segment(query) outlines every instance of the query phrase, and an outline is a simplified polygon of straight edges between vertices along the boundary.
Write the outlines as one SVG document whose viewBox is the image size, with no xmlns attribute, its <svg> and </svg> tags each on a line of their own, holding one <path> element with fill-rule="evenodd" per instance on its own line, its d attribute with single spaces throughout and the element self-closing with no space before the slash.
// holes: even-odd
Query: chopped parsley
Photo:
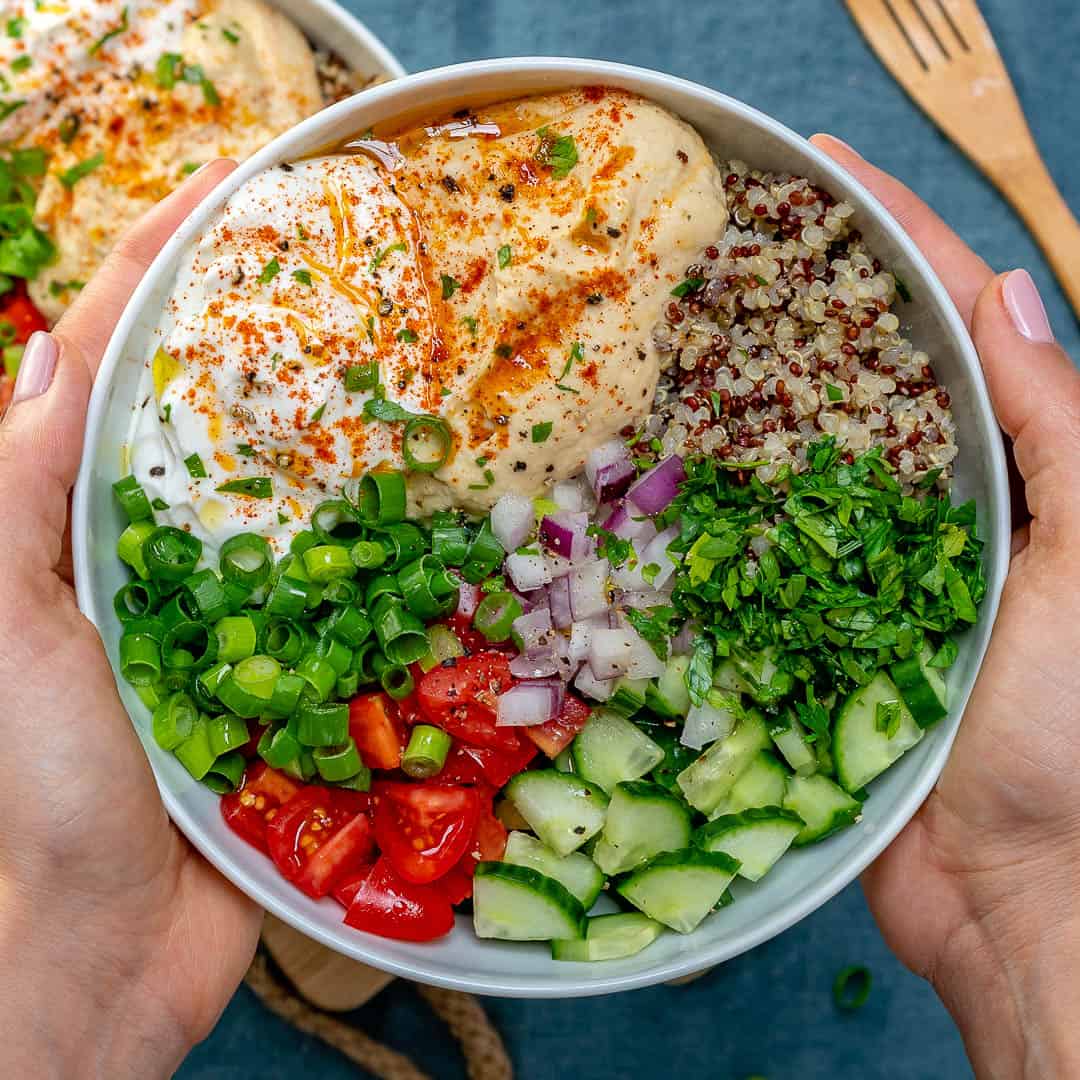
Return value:
<svg viewBox="0 0 1080 1080">
<path fill-rule="evenodd" d="M 497 255 L 498 265 L 501 270 L 511 265 L 513 258 L 512 247 L 508 244 L 501 246 L 498 250 Z"/>
<path fill-rule="evenodd" d="M 441 283 L 442 299 L 449 300 L 461 287 L 460 283 L 450 275 L 444 274 L 441 277 Z"/>
<path fill-rule="evenodd" d="M 539 141 L 534 157 L 539 164 L 551 169 L 553 179 L 564 179 L 578 162 L 578 154 L 575 142 L 572 136 L 563 136 L 551 131 L 549 127 L 545 126 L 536 131 Z"/>
<path fill-rule="evenodd" d="M 404 241 L 389 245 L 382 249 L 374 256 L 369 265 L 369 273 L 374 273 L 389 254 L 398 251 L 406 251 L 407 247 Z"/>
<path fill-rule="evenodd" d="M 383 397 L 374 397 L 365 402 L 362 415 L 364 420 L 369 422 L 375 420 L 391 423 L 402 422 L 412 419 L 414 414 L 407 410 L 397 403 L 388 400 Z"/>
<path fill-rule="evenodd" d="M 255 452 L 249 444 L 237 444 L 234 451 L 240 456 L 247 458 L 254 457 Z"/>
<path fill-rule="evenodd" d="M 549 421 L 533 425 L 531 432 L 531 439 L 533 443 L 544 443 L 550 436 L 553 429 L 553 423 Z"/>
<path fill-rule="evenodd" d="M 374 390 L 379 383 L 379 368 L 377 362 L 371 362 L 359 365 L 351 365 L 346 368 L 344 376 L 344 385 L 346 392 L 351 393 L 361 392 Z"/>
<path fill-rule="evenodd" d="M 169 504 L 159 497 L 155 497 L 151 502 L 151 505 L 154 510 L 163 511 L 170 509 Z"/>
<path fill-rule="evenodd" d="M 275 256 L 265 265 L 257 280 L 259 284 L 269 284 L 281 273 L 281 267 L 278 260 Z"/>
<path fill-rule="evenodd" d="M 906 283 L 899 275 L 894 272 L 893 275 L 897 293 L 904 302 L 911 302 L 912 295 Z"/>
<path fill-rule="evenodd" d="M 239 43 L 240 39 L 239 35 L 233 31 L 227 28 L 222 28 L 222 35 L 228 43 L 235 45 Z"/>
<path fill-rule="evenodd" d="M 196 453 L 184 459 L 184 463 L 189 473 L 192 478 L 206 478 L 207 473 L 201 457 Z"/>
<path fill-rule="evenodd" d="M 273 497 L 273 487 L 271 477 L 251 477 L 232 480 L 217 486 L 215 490 L 219 493 L 235 494 L 258 499 L 268 499 Z"/>
<path fill-rule="evenodd" d="M 826 384 L 825 386 L 827 397 L 830 402 L 837 402 L 842 401 L 844 396 L 843 391 L 840 387 L 833 384 Z"/>
<path fill-rule="evenodd" d="M 311 417 L 310 424 L 317 424 L 322 418 L 326 408 L 326 402 L 323 402 L 314 412 Z"/>
<path fill-rule="evenodd" d="M 410 328 L 406 327 L 398 331 L 396 335 L 396 339 L 404 343 L 414 343 L 418 340 L 418 336 L 416 332 Z"/>
<path fill-rule="evenodd" d="M 577 393 L 579 388 L 564 385 L 563 381 L 570 373 L 575 362 L 580 362 L 584 357 L 583 345 L 579 340 L 572 344 L 563 368 L 555 385 L 559 389 L 563 391 Z"/>
<path fill-rule="evenodd" d="M 129 10 L 126 5 L 122 10 L 119 24 L 108 31 L 92 44 L 88 51 L 90 56 L 94 56 L 112 39 L 126 32 L 129 26 Z"/>
<path fill-rule="evenodd" d="M 705 279 L 698 277 L 690 277 L 683 280 L 681 283 L 671 290 L 671 295 L 679 298 L 683 298 L 701 288 L 705 283 Z"/>
<path fill-rule="evenodd" d="M 471 336 L 475 339 L 477 335 L 477 330 L 478 322 L 476 318 L 471 316 L 464 316 L 461 321 L 469 331 Z"/>
<path fill-rule="evenodd" d="M 105 156 L 101 151 L 96 154 L 80 162 L 63 172 L 59 174 L 59 179 L 64 186 L 70 190 L 81 180 L 93 173 L 105 163 Z"/>
<path fill-rule="evenodd" d="M 12 71 L 16 73 L 20 73 L 29 69 L 33 63 L 33 58 L 28 54 L 23 54 L 13 60 L 10 66 Z"/>
<path fill-rule="evenodd" d="M 292 278 L 302 284 L 310 287 L 314 285 L 310 271 L 301 269 L 292 272 Z"/>
<path fill-rule="evenodd" d="M 8 37 L 18 39 L 22 37 L 27 24 L 26 19 L 22 16 L 8 19 L 6 25 L 6 32 Z"/>
</svg>

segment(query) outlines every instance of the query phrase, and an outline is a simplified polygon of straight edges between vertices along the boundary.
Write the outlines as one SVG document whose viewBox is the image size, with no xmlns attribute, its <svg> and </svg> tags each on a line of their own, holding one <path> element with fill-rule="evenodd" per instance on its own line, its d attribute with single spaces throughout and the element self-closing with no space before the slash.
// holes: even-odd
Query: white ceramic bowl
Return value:
<svg viewBox="0 0 1080 1080">
<path fill-rule="evenodd" d="M 101 368 L 90 409 L 83 464 L 75 497 L 73 526 L 78 594 L 83 611 L 97 624 L 115 667 L 119 629 L 110 601 L 126 577 L 114 549 L 122 524 L 109 487 L 119 474 L 120 452 L 150 336 L 182 250 L 205 226 L 231 192 L 260 170 L 331 144 L 388 118 L 419 117 L 454 108 L 578 85 L 616 85 L 654 99 L 690 121 L 716 150 L 762 167 L 800 172 L 856 207 L 856 221 L 876 253 L 908 282 L 915 301 L 901 309 L 912 339 L 932 354 L 936 370 L 952 393 L 960 447 L 955 494 L 978 499 L 990 587 L 978 625 L 962 638 L 959 658 L 949 677 L 952 708 L 948 718 L 875 784 L 860 824 L 823 843 L 785 858 L 769 876 L 686 937 L 671 932 L 634 958 L 591 965 L 553 963 L 546 946 L 477 941 L 466 917 L 446 940 L 418 946 L 368 936 L 343 926 L 341 908 L 331 900 L 310 901 L 280 877 L 271 862 L 228 831 L 219 815 L 216 796 L 190 778 L 173 756 L 159 750 L 149 734 L 149 713 L 123 683 L 119 689 L 153 766 L 169 813 L 195 846 L 237 886 L 283 920 L 335 950 L 388 971 L 430 983 L 488 994 L 541 997 L 601 994 L 661 982 L 728 959 L 776 935 L 820 906 L 855 878 L 881 852 L 913 815 L 941 773 L 986 646 L 1007 568 L 1009 533 L 1007 481 L 1002 444 L 975 352 L 961 319 L 922 255 L 881 205 L 823 154 L 777 122 L 722 94 L 663 74 L 596 61 L 530 58 L 478 62 L 427 72 L 369 90 L 299 125 L 240 168 L 193 214 L 159 256 L 122 317 Z"/>
</svg>

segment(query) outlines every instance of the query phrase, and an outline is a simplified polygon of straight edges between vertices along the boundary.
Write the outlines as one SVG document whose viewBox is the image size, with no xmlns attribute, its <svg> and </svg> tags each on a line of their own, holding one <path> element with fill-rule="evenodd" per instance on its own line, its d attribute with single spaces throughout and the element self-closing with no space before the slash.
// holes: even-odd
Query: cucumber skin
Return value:
<svg viewBox="0 0 1080 1080">
<path fill-rule="evenodd" d="M 647 775 L 664 760 L 664 752 L 639 725 L 617 711 L 596 709 L 585 727 L 575 738 L 571 746 L 572 759 L 576 773 L 603 791 L 610 790 L 604 781 L 611 780 L 610 789 L 614 789 L 617 783 L 627 780 L 635 780 Z M 640 744 L 643 754 L 647 749 L 646 742 L 652 745 L 660 755 L 646 768 L 635 776 L 612 778 L 604 775 L 603 780 L 597 778 L 603 770 L 597 767 L 599 763 L 589 761 L 589 743 L 598 737 L 597 730 L 601 724 L 617 727 L 632 728 L 644 740 Z"/>
<path fill-rule="evenodd" d="M 692 839 L 692 814 L 690 809 L 678 795 L 655 783 L 644 781 L 626 781 L 618 784 L 612 794 L 612 804 L 616 804 L 621 794 L 636 803 L 662 804 L 669 812 L 680 814 L 684 827 L 679 847 L 664 850 L 680 850 L 688 846 Z M 614 853 L 619 849 L 608 837 L 608 828 L 611 821 L 611 804 L 609 804 L 608 815 L 603 829 L 598 835 L 598 843 L 593 855 L 594 860 L 605 875 L 612 876 L 616 874 L 631 872 L 639 867 L 633 866 L 606 870 L 601 861 L 607 851 Z M 642 865 L 651 858 L 663 852 L 653 852 L 642 860 Z"/>
<path fill-rule="evenodd" d="M 800 816 L 795 799 L 790 801 L 791 787 L 795 785 L 813 785 L 820 788 L 822 782 L 829 784 L 832 790 L 827 793 L 831 796 L 839 795 L 843 798 L 837 798 L 830 818 L 821 826 L 813 827 L 809 824 L 793 843 L 792 847 L 803 847 L 819 842 L 856 823 L 862 811 L 862 804 L 837 784 L 819 773 L 804 779 L 793 775 L 789 780 L 789 791 L 785 798 L 784 809 L 790 810 Z"/>
<path fill-rule="evenodd" d="M 531 822 L 520 808 L 514 796 L 515 789 L 525 785 L 534 784 L 540 778 L 547 778 L 549 783 L 554 778 L 567 787 L 575 786 L 582 789 L 586 794 L 582 796 L 594 799 L 605 813 L 609 800 L 607 794 L 597 785 L 575 774 L 563 773 L 554 769 L 530 770 L 519 774 L 511 779 L 503 791 L 534 832 L 540 833 L 535 823 Z M 594 833 L 583 836 L 577 848 L 600 832 L 603 822 Z M 541 835 L 540 839 L 560 855 L 570 854 L 570 851 L 560 851 Z"/>
<path fill-rule="evenodd" d="M 576 962 L 597 962 L 605 960 L 620 959 L 635 955 L 656 940 L 665 931 L 662 924 L 639 912 L 624 912 L 588 918 L 584 939 L 558 939 L 551 941 L 553 960 Z M 628 944 L 614 949 L 610 948 L 610 939 Z M 604 955 L 589 955 L 600 950 Z M 627 943 L 632 935 L 633 941 Z"/>
<path fill-rule="evenodd" d="M 769 807 L 749 808 L 739 812 L 718 817 L 702 825 L 695 831 L 694 840 L 696 844 L 737 828 L 761 822 L 785 821 L 805 827 L 805 822 L 796 812 L 781 806 L 767 806 Z"/>
<path fill-rule="evenodd" d="M 678 776 L 677 782 L 683 796 L 690 805 L 707 815 L 714 811 L 729 795 L 734 786 L 758 753 L 772 744 L 765 723 L 760 715 L 751 710 L 726 739 L 715 742 Z"/>
<path fill-rule="evenodd" d="M 508 838 L 507 851 L 502 860 L 512 865 L 525 866 L 558 881 L 571 891 L 565 883 L 551 873 L 546 873 L 542 867 L 545 857 L 560 863 L 565 863 L 569 860 L 583 860 L 585 865 L 592 868 L 593 880 L 588 891 L 582 895 L 572 892 L 579 900 L 587 912 L 593 906 L 602 892 L 606 878 L 602 871 L 593 863 L 589 856 L 579 851 L 566 856 L 561 856 L 529 834 L 515 831 Z M 543 855 L 534 862 L 520 861 L 506 857 L 510 852 L 511 845 L 523 842 L 514 840 L 517 835 L 527 837 L 527 842 L 532 842 L 542 849 Z M 526 854 L 522 859 L 531 857 Z"/>
<path fill-rule="evenodd" d="M 938 697 L 923 670 L 923 657 L 913 656 L 890 666 L 889 673 L 901 696 L 918 725 L 923 728 L 928 728 L 937 723 L 947 715 L 948 710 Z"/>
<path fill-rule="evenodd" d="M 578 929 L 578 938 L 583 937 L 586 929 L 586 915 L 583 906 L 562 884 L 531 868 L 500 862 L 481 862 L 475 867 L 474 879 L 482 879 L 487 877 L 521 886 L 534 893 L 547 896 L 560 907 L 565 915 L 576 922 Z M 476 906 L 474 896 L 474 920 Z M 516 939 L 520 940 L 539 940 L 537 939 Z M 506 938 L 497 940 L 516 940 Z"/>
</svg>

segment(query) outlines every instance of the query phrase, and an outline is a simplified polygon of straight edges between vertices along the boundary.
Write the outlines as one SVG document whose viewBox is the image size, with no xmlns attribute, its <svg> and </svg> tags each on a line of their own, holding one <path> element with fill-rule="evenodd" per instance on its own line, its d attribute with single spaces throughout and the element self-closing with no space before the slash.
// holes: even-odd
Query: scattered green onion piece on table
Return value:
<svg viewBox="0 0 1080 1080">
<path fill-rule="evenodd" d="M 208 719 L 208 735 L 211 748 L 218 757 L 246 745 L 251 737 L 245 720 L 233 714 L 225 713 Z"/>
<path fill-rule="evenodd" d="M 482 599 L 476 609 L 473 620 L 474 627 L 490 642 L 505 642 L 510 636 L 514 620 L 522 614 L 521 602 L 510 592 L 502 591 L 489 594 Z"/>
<path fill-rule="evenodd" d="M 405 700 L 414 690 L 414 679 L 408 667 L 403 664 L 395 663 L 388 663 L 379 674 L 379 681 L 384 691 L 395 700 Z"/>
<path fill-rule="evenodd" d="M 218 660 L 230 663 L 235 663 L 253 655 L 256 651 L 257 639 L 257 631 L 253 620 L 247 615 L 226 616 L 217 621 L 214 628 L 218 641 Z"/>
<path fill-rule="evenodd" d="M 188 576 L 181 585 L 187 595 L 199 618 L 206 623 L 215 623 L 229 614 L 230 604 L 221 581 L 213 570 L 205 569 Z"/>
<path fill-rule="evenodd" d="M 220 571 L 223 579 L 228 583 L 234 583 L 250 590 L 258 589 L 268 581 L 273 565 L 273 554 L 269 544 L 263 537 L 250 533 L 243 533 L 232 537 L 222 545 L 219 558 Z"/>
<path fill-rule="evenodd" d="M 843 1011 L 856 1011 L 864 1005 L 869 997 L 872 985 L 872 974 L 866 966 L 850 966 L 842 969 L 836 976 L 833 986 L 833 997 L 837 1008 Z"/>
<path fill-rule="evenodd" d="M 196 719 L 191 735 L 175 748 L 174 753 L 177 758 L 195 780 L 202 780 L 215 764 L 216 757 L 210 745 L 208 722 L 201 716 Z"/>
<path fill-rule="evenodd" d="M 333 544 L 325 544 L 310 548 L 304 552 L 303 557 L 305 567 L 312 581 L 320 584 L 353 576 L 357 570 L 351 559 L 347 548 Z"/>
<path fill-rule="evenodd" d="M 228 794 L 236 790 L 242 781 L 246 768 L 246 761 L 243 755 L 238 751 L 233 751 L 218 758 L 203 778 L 203 783 L 218 795 Z"/>
<path fill-rule="evenodd" d="M 357 511 L 349 502 L 343 499 L 327 500 L 316 507 L 311 516 L 311 530 L 318 542 L 324 545 L 349 545 L 362 537 L 363 527 L 357 516 Z"/>
<path fill-rule="evenodd" d="M 443 769 L 452 744 L 451 736 L 440 729 L 429 725 L 421 724 L 413 728 L 408 745 L 401 759 L 401 769 L 409 776 L 415 779 L 425 779 L 436 775 Z"/>
<path fill-rule="evenodd" d="M 302 749 L 301 745 L 286 725 L 275 730 L 267 728 L 260 737 L 257 749 L 260 756 L 271 768 L 282 769 L 294 762 L 299 756 Z"/>
<path fill-rule="evenodd" d="M 402 453 L 406 465 L 412 472 L 431 473 L 437 471 L 449 459 L 453 446 L 453 440 L 448 426 L 444 420 L 434 416 L 425 415 L 415 417 L 407 422 L 404 429 L 402 445 Z"/>
<path fill-rule="evenodd" d="M 158 601 L 158 593 L 152 582 L 135 580 L 127 582 L 114 596 L 114 610 L 119 620 L 124 623 L 146 615 L 154 609 Z"/>
<path fill-rule="evenodd" d="M 129 525 L 122 533 L 118 540 L 117 547 L 117 553 L 120 559 L 132 568 L 139 577 L 145 580 L 149 579 L 151 575 L 144 557 L 143 548 L 147 540 L 157 529 L 151 521 L 142 521 Z"/>
<path fill-rule="evenodd" d="M 351 737 L 341 746 L 319 747 L 313 751 L 314 762 L 321 777 L 328 782 L 335 783 L 343 781 L 355 776 L 363 770 L 364 766 L 354 741 Z"/>
<path fill-rule="evenodd" d="M 328 747 L 341 746 L 349 737 L 348 732 L 349 710 L 348 705 L 343 703 L 309 702 L 301 702 L 296 714 L 296 735 L 301 744 L 306 747 Z"/>
<path fill-rule="evenodd" d="M 152 531 L 143 544 L 142 553 L 146 568 L 152 578 L 173 582 L 181 581 L 193 572 L 202 554 L 202 541 L 191 534 L 171 526 L 160 526 Z"/>
<path fill-rule="evenodd" d="M 113 484 L 113 490 L 117 500 L 126 514 L 130 523 L 153 518 L 153 508 L 144 490 L 133 475 L 129 475 L 123 479 Z"/>
<path fill-rule="evenodd" d="M 369 473 L 361 478 L 357 493 L 357 506 L 361 519 L 366 525 L 380 527 L 404 521 L 406 514 L 406 487 L 404 477 L 399 471 L 378 471 Z"/>
<path fill-rule="evenodd" d="M 307 653 L 296 666 L 295 673 L 305 680 L 317 697 L 318 701 L 324 702 L 329 698 L 335 687 L 339 673 L 330 661 L 313 653 Z"/>
<path fill-rule="evenodd" d="M 157 744 L 164 750 L 173 751 L 192 735 L 199 713 L 190 696 L 183 693 L 175 693 L 162 701 L 153 712 L 152 721 L 152 733 Z"/>
</svg>

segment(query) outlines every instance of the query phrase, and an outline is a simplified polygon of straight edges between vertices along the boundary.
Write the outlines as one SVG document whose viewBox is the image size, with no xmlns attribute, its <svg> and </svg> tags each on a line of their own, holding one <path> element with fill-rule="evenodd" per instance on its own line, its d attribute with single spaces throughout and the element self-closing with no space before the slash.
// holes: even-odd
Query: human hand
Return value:
<svg viewBox="0 0 1080 1080">
<path fill-rule="evenodd" d="M 119 314 L 155 255 L 186 215 L 234 166 L 219 161 L 196 175 L 134 227 L 51 335 L 36 335 L 26 350 L 9 413 L 0 427 L 0 714 L 5 737 L 0 763 L 0 1011 L 5 1024 L 4 1073 L 14 1077 L 169 1077 L 191 1046 L 209 1032 L 249 963 L 259 931 L 259 911 L 187 845 L 165 815 L 151 771 L 120 701 L 100 637 L 76 607 L 65 542 L 69 495 L 79 466 L 87 404 L 93 378 Z"/>
<path fill-rule="evenodd" d="M 948 764 L 936 788 L 910 825 L 864 876 L 864 889 L 887 941 L 906 965 L 931 980 L 957 1020 L 979 1077 L 1080 1076 L 1080 1040 L 1074 1032 L 1080 1007 L 1080 659 L 1080 375 L 1054 340 L 1035 286 L 1024 270 L 997 276 L 911 192 L 829 136 L 816 136 L 814 142 L 878 196 L 925 253 L 973 332 L 1000 425 L 1011 439 L 1026 506 L 1014 533 L 1012 562 L 990 647 Z"/>
</svg>

